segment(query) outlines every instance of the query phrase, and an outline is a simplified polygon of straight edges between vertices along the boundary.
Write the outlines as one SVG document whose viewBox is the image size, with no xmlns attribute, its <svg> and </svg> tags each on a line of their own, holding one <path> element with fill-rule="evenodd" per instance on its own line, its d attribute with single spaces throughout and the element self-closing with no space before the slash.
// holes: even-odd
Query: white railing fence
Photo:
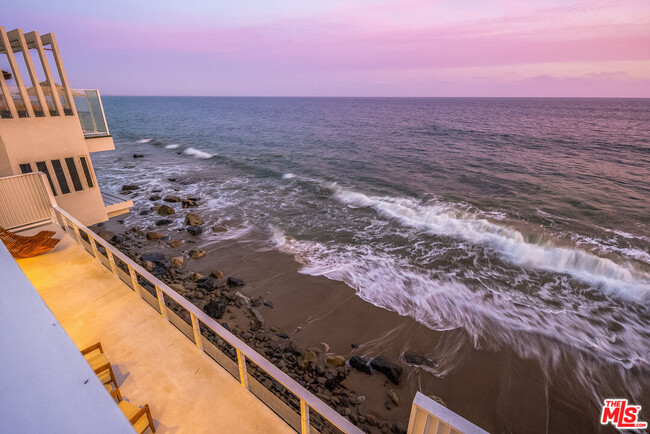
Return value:
<svg viewBox="0 0 650 434">
<path fill-rule="evenodd" d="M 0 225 L 6 229 L 23 230 L 31 227 L 50 222 L 52 218 L 52 206 L 56 204 L 44 174 L 39 172 L 0 178 Z"/>
<path fill-rule="evenodd" d="M 413 402 L 410 417 L 407 434 L 458 434 L 462 433 L 469 434 L 487 434 L 487 432 L 421 393 L 418 391 Z"/>
</svg>

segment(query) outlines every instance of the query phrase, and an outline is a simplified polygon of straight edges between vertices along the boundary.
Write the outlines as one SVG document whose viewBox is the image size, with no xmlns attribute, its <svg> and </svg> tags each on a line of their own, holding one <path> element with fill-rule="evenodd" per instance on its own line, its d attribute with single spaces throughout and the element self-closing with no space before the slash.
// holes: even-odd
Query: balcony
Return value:
<svg viewBox="0 0 650 434">
<path fill-rule="evenodd" d="M 85 138 L 89 147 L 90 152 L 96 152 L 115 149 L 112 137 L 109 132 L 99 91 L 91 89 L 73 89 L 72 94 L 77 112 Z"/>
</svg>

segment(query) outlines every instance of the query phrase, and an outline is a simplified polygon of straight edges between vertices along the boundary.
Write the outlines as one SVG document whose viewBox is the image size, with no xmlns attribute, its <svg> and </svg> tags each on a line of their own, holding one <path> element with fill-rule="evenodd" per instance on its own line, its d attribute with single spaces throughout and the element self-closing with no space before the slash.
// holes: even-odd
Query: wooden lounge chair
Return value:
<svg viewBox="0 0 650 434">
<path fill-rule="evenodd" d="M 136 405 L 123 400 L 118 405 L 124 414 L 138 433 L 141 434 L 145 432 L 149 427 L 153 433 L 155 433 L 155 428 L 148 404 L 145 404 L 141 409 Z"/>
<path fill-rule="evenodd" d="M 81 351 L 82 354 L 100 380 L 104 384 L 111 395 L 118 400 L 118 402 L 122 400 L 122 398 L 110 363 L 104 354 L 102 346 L 100 342 L 98 342 Z"/>
<path fill-rule="evenodd" d="M 54 248 L 60 240 L 52 237 L 55 233 L 52 231 L 42 231 L 35 235 L 31 236 L 21 236 L 8 231 L 0 226 L 0 239 L 6 246 L 14 258 L 28 258 L 42 254 Z"/>
</svg>

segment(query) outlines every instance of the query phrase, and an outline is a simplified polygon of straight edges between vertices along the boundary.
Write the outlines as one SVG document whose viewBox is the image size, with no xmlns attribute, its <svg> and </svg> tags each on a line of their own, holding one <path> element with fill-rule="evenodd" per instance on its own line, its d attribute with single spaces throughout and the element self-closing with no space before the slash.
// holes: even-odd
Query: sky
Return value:
<svg viewBox="0 0 650 434">
<path fill-rule="evenodd" d="M 277 96 L 314 96 L 527 97 L 650 97 L 650 0 L 358 0 L 225 0 L 115 0 L 107 1 L 71 0 L 22 0 L 1 6 L 0 23 L 8 31 L 17 27 L 56 35 L 71 86 L 98 89 L 105 95 Z"/>
</svg>

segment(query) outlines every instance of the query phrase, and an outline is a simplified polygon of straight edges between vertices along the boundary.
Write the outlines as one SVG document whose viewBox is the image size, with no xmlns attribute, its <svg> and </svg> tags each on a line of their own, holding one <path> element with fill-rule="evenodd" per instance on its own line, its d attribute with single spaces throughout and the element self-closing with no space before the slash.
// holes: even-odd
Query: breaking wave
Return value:
<svg viewBox="0 0 650 434">
<path fill-rule="evenodd" d="M 148 143 L 154 140 L 152 139 L 154 138 L 145 138 L 137 140 L 137 143 L 144 144 L 144 143 Z"/>
<path fill-rule="evenodd" d="M 165 149 L 177 149 L 181 146 L 178 144 L 170 144 L 165 146 Z"/>
<path fill-rule="evenodd" d="M 191 147 L 189 147 L 183 151 L 185 154 L 193 156 L 197 158 L 204 159 L 209 159 L 215 156 L 217 154 L 213 154 Z"/>
</svg>

